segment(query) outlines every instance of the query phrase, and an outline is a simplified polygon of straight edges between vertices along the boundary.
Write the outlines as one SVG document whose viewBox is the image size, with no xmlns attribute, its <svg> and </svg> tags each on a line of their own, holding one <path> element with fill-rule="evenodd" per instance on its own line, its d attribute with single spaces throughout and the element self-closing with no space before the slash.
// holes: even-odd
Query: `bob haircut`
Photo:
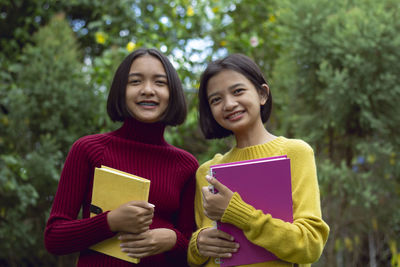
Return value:
<svg viewBox="0 0 400 267">
<path fill-rule="evenodd" d="M 217 139 L 226 137 L 234 133 L 231 131 L 224 128 L 217 123 L 212 114 L 208 100 L 207 91 L 208 81 L 214 76 L 226 69 L 232 70 L 242 74 L 253 84 L 258 92 L 263 95 L 267 93 L 261 84 L 268 84 L 262 72 L 255 62 L 245 55 L 239 54 L 232 54 L 224 58 L 209 63 L 206 69 L 201 76 L 198 95 L 199 99 L 199 119 L 200 127 L 206 139 Z M 272 94 L 269 92 L 266 103 L 260 107 L 261 118 L 263 123 L 267 122 L 271 114 L 272 102 Z"/>
<path fill-rule="evenodd" d="M 187 114 L 187 109 L 186 102 L 181 82 L 175 69 L 167 57 L 157 50 L 152 48 L 149 49 L 145 48 L 141 48 L 136 50 L 127 56 L 119 66 L 115 73 L 111 86 L 107 102 L 107 112 L 112 121 L 123 121 L 127 118 L 132 117 L 127 108 L 126 101 L 126 88 L 128 80 L 129 71 L 134 60 L 145 55 L 150 55 L 160 60 L 165 70 L 167 76 L 169 91 L 169 100 L 167 108 L 160 121 L 166 125 L 175 126 L 183 123 Z"/>
</svg>

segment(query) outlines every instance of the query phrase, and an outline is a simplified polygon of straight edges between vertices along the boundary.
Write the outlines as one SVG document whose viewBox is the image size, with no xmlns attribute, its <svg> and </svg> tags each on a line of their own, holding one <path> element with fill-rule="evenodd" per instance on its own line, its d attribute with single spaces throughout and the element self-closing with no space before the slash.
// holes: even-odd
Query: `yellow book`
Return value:
<svg viewBox="0 0 400 267">
<path fill-rule="evenodd" d="M 150 184 L 150 180 L 128 173 L 104 166 L 100 168 L 95 168 L 91 208 L 91 217 L 102 212 L 115 209 L 126 202 L 137 200 L 148 201 Z M 117 235 L 89 247 L 94 250 L 105 254 L 111 256 L 134 263 L 139 263 L 140 259 L 130 257 L 125 253 L 121 251 L 120 242 Z"/>
</svg>

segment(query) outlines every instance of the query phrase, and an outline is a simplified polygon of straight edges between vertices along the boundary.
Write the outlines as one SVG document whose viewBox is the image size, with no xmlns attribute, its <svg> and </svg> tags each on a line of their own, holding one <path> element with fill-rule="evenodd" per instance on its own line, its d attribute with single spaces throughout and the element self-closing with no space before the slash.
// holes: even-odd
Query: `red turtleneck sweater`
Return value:
<svg viewBox="0 0 400 267">
<path fill-rule="evenodd" d="M 49 252 L 56 254 L 65 254 L 80 252 L 78 266 L 114 266 L 118 267 L 129 266 L 186 266 L 186 256 L 188 241 L 195 227 L 194 214 L 195 173 L 198 166 L 197 160 L 190 154 L 167 143 L 163 137 L 165 126 L 160 123 L 147 124 L 131 119 L 127 119 L 121 128 L 113 132 L 82 137 L 74 143 L 69 153 L 63 168 L 57 191 L 45 232 L 45 245 Z M 174 230 L 177 236 L 177 241 L 173 249 L 165 253 L 141 259 L 138 265 L 117 259 L 88 249 L 92 245 L 116 234 L 110 230 L 107 221 L 107 212 L 90 218 L 89 208 L 91 200 L 94 168 L 103 165 L 138 175 L 151 180 L 149 202 L 155 205 L 153 221 L 150 228 L 166 228 Z M 82 220 L 77 218 L 82 207 Z"/>
</svg>

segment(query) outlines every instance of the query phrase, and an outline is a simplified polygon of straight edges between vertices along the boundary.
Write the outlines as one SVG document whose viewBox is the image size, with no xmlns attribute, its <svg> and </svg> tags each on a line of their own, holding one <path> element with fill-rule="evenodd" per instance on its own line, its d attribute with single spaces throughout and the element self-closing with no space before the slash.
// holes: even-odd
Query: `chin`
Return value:
<svg viewBox="0 0 400 267">
<path fill-rule="evenodd" d="M 144 117 L 135 117 L 135 119 L 141 122 L 146 123 L 154 123 L 160 121 L 160 118 L 159 117 L 155 118 L 151 118 L 147 117 L 143 118 Z"/>
</svg>

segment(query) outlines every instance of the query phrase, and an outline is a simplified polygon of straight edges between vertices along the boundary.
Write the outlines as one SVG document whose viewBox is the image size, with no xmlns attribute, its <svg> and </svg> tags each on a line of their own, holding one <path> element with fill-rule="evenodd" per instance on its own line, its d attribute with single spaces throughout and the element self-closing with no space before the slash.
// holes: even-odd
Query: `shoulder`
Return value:
<svg viewBox="0 0 400 267">
<path fill-rule="evenodd" d="M 285 152 L 290 156 L 296 157 L 297 156 L 301 156 L 305 154 L 309 154 L 313 155 L 314 154 L 313 149 L 308 143 L 303 140 L 299 139 L 294 139 L 284 138 L 284 140 L 283 144 Z"/>
<path fill-rule="evenodd" d="M 72 148 L 87 149 L 89 148 L 92 149 L 97 146 L 102 146 L 109 142 L 111 140 L 111 136 L 108 134 L 92 134 L 94 135 L 90 135 L 84 136 L 80 138 L 73 143 Z"/>
<path fill-rule="evenodd" d="M 174 146 L 169 144 L 169 147 L 173 153 L 174 156 L 179 163 L 194 169 L 196 170 L 198 167 L 198 162 L 197 160 L 192 154 L 185 150 Z"/>
<path fill-rule="evenodd" d="M 207 161 L 200 165 L 199 170 L 198 168 L 198 173 L 207 173 L 209 170 L 210 166 L 215 165 L 221 163 L 222 158 L 223 160 L 223 155 L 219 153 L 215 155 L 213 155 L 215 156 L 211 159 Z"/>
<path fill-rule="evenodd" d="M 108 144 L 112 137 L 108 134 L 92 134 L 94 135 L 90 135 L 84 136 L 76 140 L 73 144 L 70 150 L 69 154 L 78 154 L 82 156 L 84 156 L 91 159 L 99 157 L 104 149 L 104 147 Z"/>
</svg>

